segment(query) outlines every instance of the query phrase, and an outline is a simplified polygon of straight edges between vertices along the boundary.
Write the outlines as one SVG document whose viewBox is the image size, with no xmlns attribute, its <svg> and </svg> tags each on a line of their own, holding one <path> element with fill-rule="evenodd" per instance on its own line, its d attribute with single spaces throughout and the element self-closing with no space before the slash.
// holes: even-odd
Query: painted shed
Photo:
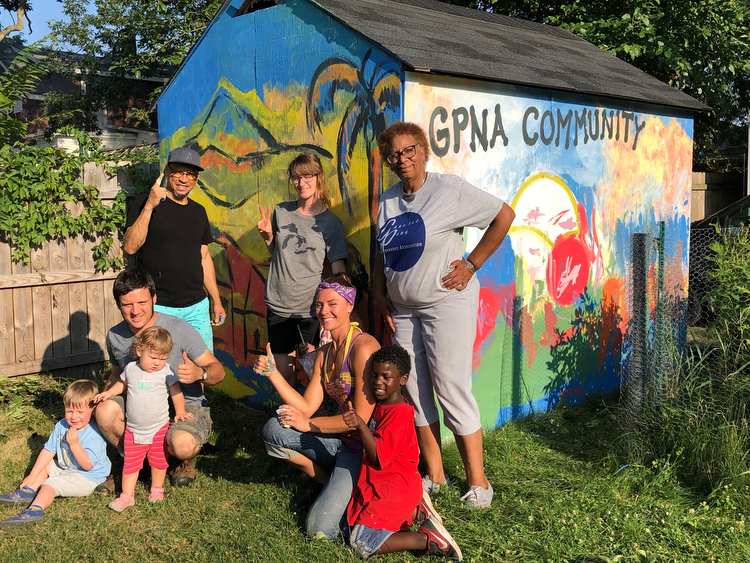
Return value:
<svg viewBox="0 0 750 563">
<path fill-rule="evenodd" d="M 201 153 L 205 169 L 192 196 L 207 208 L 215 239 L 211 249 L 229 318 L 216 332 L 216 354 L 229 374 L 220 389 L 251 402 L 266 403 L 271 397 L 269 386 L 252 372 L 252 364 L 266 343 L 263 287 L 270 257 L 257 231 L 258 208 L 294 198 L 285 176 L 287 164 L 301 151 L 314 151 L 323 161 L 335 213 L 343 220 L 348 236 L 351 266 L 363 276 L 370 274 L 375 245 L 373 223 L 379 194 L 397 180 L 379 159 L 376 138 L 397 119 L 419 123 L 427 130 L 433 154 L 427 170 L 454 173 L 509 203 L 518 215 L 508 238 L 478 274 L 482 288 L 477 337 L 474 346 L 474 389 L 486 428 L 533 409 L 546 409 L 566 394 L 575 400 L 591 392 L 615 390 L 630 358 L 633 305 L 631 283 L 633 234 L 662 232 L 658 293 L 653 267 L 646 285 L 646 334 L 652 334 L 657 318 L 654 294 L 679 304 L 686 298 L 693 115 L 707 107 L 562 29 L 426 0 L 228 0 L 157 101 L 162 156 L 175 146 L 190 145 Z M 358 311 L 376 336 L 383 336 L 379 319 L 366 297 Z M 679 306 L 666 321 L 674 334 L 684 330 Z M 467 252 L 478 239 L 478 232 L 465 233 Z"/>
</svg>

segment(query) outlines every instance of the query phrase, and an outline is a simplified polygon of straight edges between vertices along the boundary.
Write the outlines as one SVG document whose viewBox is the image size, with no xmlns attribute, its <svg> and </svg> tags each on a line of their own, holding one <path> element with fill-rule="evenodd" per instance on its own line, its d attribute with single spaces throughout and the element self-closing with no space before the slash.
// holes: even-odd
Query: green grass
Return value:
<svg viewBox="0 0 750 563">
<path fill-rule="evenodd" d="M 446 446 L 445 468 L 456 485 L 438 494 L 434 503 L 461 547 L 466 561 L 537 562 L 605 562 L 718 561 L 744 563 L 750 560 L 750 536 L 739 506 L 747 506 L 748 490 L 726 485 L 707 497 L 681 486 L 671 465 L 661 460 L 621 468 L 616 453 L 620 449 L 616 402 L 594 399 L 582 406 L 557 408 L 553 413 L 529 418 L 485 435 L 487 473 L 496 491 L 491 509 L 468 512 L 459 502 L 464 476 L 456 447 Z M 298 562 L 357 561 L 343 543 L 308 539 L 302 531 L 305 515 L 317 488 L 283 464 L 266 456 L 259 432 L 268 415 L 220 395 L 211 397 L 215 426 L 211 439 L 217 452 L 198 458 L 199 475 L 193 487 L 178 489 L 167 486 L 164 504 L 148 505 L 146 490 L 140 482 L 136 491 L 136 506 L 118 514 L 106 508 L 107 498 L 96 494 L 86 498 L 56 500 L 47 511 L 48 522 L 23 529 L 0 531 L 0 560 L 7 563 L 33 561 L 222 562 L 239 561 Z M 58 385 L 44 382 L 35 398 L 12 401 L 7 395 L 0 405 L 0 490 L 13 490 L 24 475 L 62 411 Z M 384 562 L 419 560 L 409 553 L 377 558 Z M 18 510 L 0 506 L 0 517 L 7 518 Z"/>
</svg>

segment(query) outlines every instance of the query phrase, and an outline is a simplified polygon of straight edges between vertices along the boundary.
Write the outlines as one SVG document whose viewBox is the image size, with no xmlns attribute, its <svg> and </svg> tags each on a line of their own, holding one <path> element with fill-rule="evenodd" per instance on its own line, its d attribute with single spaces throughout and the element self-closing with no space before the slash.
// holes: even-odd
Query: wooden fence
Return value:
<svg viewBox="0 0 750 563">
<path fill-rule="evenodd" d="M 691 212 L 691 222 L 702 219 L 733 203 L 745 195 L 743 177 L 742 173 L 715 173 L 693 172 L 692 177 Z"/>
<path fill-rule="evenodd" d="M 45 244 L 33 253 L 28 265 L 11 260 L 11 248 L 6 244 L 0 244 L 0 375 L 15 376 L 50 371 L 57 376 L 72 377 L 90 377 L 98 371 L 107 359 L 105 337 L 108 330 L 122 319 L 112 297 L 112 284 L 117 272 L 96 273 L 90 249 L 96 242 L 79 237 Z M 99 188 L 101 198 L 106 202 L 112 200 L 120 189 L 132 190 L 132 172 L 122 171 L 113 176 L 106 174 L 103 167 L 88 164 L 84 173 L 84 182 Z M 121 252 L 118 245 L 113 251 Z"/>
</svg>

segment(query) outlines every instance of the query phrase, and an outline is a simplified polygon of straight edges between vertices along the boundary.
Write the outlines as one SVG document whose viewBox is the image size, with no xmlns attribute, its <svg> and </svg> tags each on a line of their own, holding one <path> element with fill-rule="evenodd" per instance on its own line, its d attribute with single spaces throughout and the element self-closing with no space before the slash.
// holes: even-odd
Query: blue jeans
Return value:
<svg viewBox="0 0 750 563">
<path fill-rule="evenodd" d="M 198 331 L 209 350 L 213 353 L 213 331 L 211 323 L 211 317 L 209 309 L 209 303 L 208 296 L 199 302 L 191 306 L 185 307 L 172 307 L 159 305 L 158 303 L 154 305 L 154 311 L 163 313 L 177 317 L 189 323 Z"/>
<path fill-rule="evenodd" d="M 301 432 L 293 428 L 283 428 L 275 416 L 265 424 L 262 433 L 269 455 L 282 459 L 288 460 L 300 454 L 310 459 L 331 473 L 329 480 L 309 510 L 306 521 L 306 533 L 313 537 L 324 537 L 329 540 L 337 538 L 345 522 L 345 513 L 361 468 L 362 454 L 349 450 L 343 443 L 337 434 L 321 434 L 310 432 Z"/>
</svg>

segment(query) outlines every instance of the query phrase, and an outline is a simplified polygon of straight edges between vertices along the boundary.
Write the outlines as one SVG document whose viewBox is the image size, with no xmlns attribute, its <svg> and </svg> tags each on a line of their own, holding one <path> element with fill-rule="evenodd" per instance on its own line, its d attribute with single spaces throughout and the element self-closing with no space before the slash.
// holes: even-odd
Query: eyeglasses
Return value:
<svg viewBox="0 0 750 563">
<path fill-rule="evenodd" d="M 183 170 L 181 171 L 171 171 L 170 174 L 171 177 L 185 177 L 190 180 L 195 180 L 198 176 L 198 172 L 192 171 Z"/>
<path fill-rule="evenodd" d="M 415 157 L 417 144 L 405 147 L 402 151 L 395 151 L 391 153 L 386 156 L 386 160 L 390 165 L 394 165 L 398 164 L 402 155 L 408 159 Z"/>
<path fill-rule="evenodd" d="M 295 175 L 290 177 L 290 181 L 294 184 L 298 183 L 302 180 L 309 181 L 314 177 L 318 176 L 314 174 L 302 174 L 300 175 Z"/>
</svg>

